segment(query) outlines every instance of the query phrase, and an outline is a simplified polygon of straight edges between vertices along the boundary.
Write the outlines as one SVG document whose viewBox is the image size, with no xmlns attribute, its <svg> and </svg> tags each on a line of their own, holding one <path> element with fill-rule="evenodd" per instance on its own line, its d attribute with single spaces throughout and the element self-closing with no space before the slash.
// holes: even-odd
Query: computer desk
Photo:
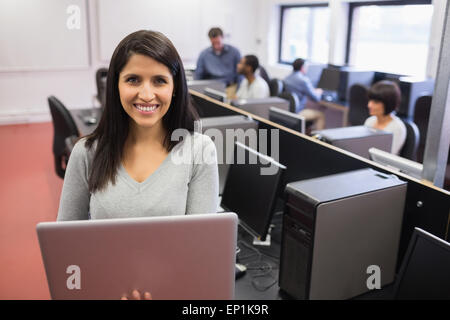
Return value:
<svg viewBox="0 0 450 320">
<path fill-rule="evenodd" d="M 100 119 L 101 114 L 102 110 L 101 108 L 94 108 L 90 109 L 75 109 L 69 110 L 69 111 L 73 118 L 78 128 L 78 130 L 81 136 L 84 136 L 89 134 L 93 132 L 97 126 Z M 84 123 L 86 122 L 82 119 L 87 115 L 91 115 L 97 119 L 96 123 L 92 124 Z"/>
<path fill-rule="evenodd" d="M 271 243 L 270 247 L 257 245 L 252 245 L 253 237 L 239 226 L 238 230 L 238 246 L 241 250 L 237 255 L 237 262 L 246 265 L 250 267 L 242 277 L 236 280 L 235 285 L 235 300 L 271 300 L 290 299 L 286 295 L 280 292 L 278 284 L 279 262 L 281 239 L 282 213 L 276 214 L 271 223 L 275 225 L 271 232 Z M 260 252 L 262 256 L 258 256 L 256 249 Z M 266 268 L 270 266 L 270 270 Z"/>
<path fill-rule="evenodd" d="M 348 124 L 348 118 L 349 108 L 348 106 L 343 103 L 345 103 L 344 101 L 334 102 L 327 101 L 323 100 L 322 99 L 319 103 L 320 105 L 325 107 L 331 110 L 335 110 L 341 112 L 342 112 L 342 127 L 346 127 Z"/>
<path fill-rule="evenodd" d="M 278 283 L 281 242 L 282 224 L 282 212 L 278 212 L 272 219 L 272 223 L 274 227 L 271 232 L 271 243 L 270 247 L 261 246 L 252 244 L 253 239 L 251 235 L 239 227 L 238 238 L 238 247 L 242 250 L 237 256 L 239 264 L 240 263 L 255 267 L 254 270 L 247 270 L 244 276 L 236 280 L 235 285 L 235 300 L 290 300 L 294 299 L 284 292 L 280 290 Z M 353 298 L 353 300 L 392 300 L 394 292 L 394 284 L 389 284 L 379 290 L 373 290 Z M 256 249 L 261 253 L 261 261 L 270 265 L 271 270 L 255 270 L 263 266 L 261 263 L 257 263 Z"/>
</svg>

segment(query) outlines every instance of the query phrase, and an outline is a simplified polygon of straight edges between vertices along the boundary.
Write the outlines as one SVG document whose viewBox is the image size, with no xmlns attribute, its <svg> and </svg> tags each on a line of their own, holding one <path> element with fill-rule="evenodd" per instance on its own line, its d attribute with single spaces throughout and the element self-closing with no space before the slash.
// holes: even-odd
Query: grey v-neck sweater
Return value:
<svg viewBox="0 0 450 320">
<path fill-rule="evenodd" d="M 104 190 L 95 192 L 91 194 L 88 190 L 88 176 L 94 155 L 95 143 L 91 151 L 86 148 L 84 138 L 77 142 L 71 154 L 64 180 L 57 220 L 71 220 L 140 217 L 210 213 L 217 212 L 218 204 L 218 176 L 217 159 L 215 145 L 209 137 L 198 133 L 185 135 L 183 140 L 174 147 L 160 166 L 144 181 L 140 183 L 131 178 L 121 164 L 118 170 L 115 185 L 110 182 Z"/>
</svg>

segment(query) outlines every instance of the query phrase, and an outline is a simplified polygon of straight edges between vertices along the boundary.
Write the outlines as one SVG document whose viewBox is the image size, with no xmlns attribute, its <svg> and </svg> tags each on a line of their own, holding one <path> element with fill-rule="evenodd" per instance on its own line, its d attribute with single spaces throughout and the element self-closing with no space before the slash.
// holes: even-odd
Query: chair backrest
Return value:
<svg viewBox="0 0 450 320">
<path fill-rule="evenodd" d="M 293 93 L 289 92 L 282 92 L 277 96 L 283 99 L 285 99 L 289 101 L 289 111 L 293 113 L 296 113 L 296 109 L 297 111 L 299 104 L 300 106 L 300 102 L 297 95 Z"/>
<path fill-rule="evenodd" d="M 267 83 L 268 85 L 270 81 L 270 77 L 269 77 L 267 72 L 264 67 L 260 65 L 256 71 L 259 76 L 263 78 Z"/>
<path fill-rule="evenodd" d="M 108 70 L 107 68 L 99 68 L 96 72 L 96 78 L 97 94 L 97 98 L 100 102 L 103 107 L 105 99 L 106 91 L 106 81 Z"/>
<path fill-rule="evenodd" d="M 64 169 L 63 162 L 64 158 L 67 154 L 65 139 L 71 136 L 79 136 L 79 132 L 75 122 L 70 113 L 62 103 L 62 102 L 53 96 L 48 97 L 48 101 L 53 122 L 54 131 L 53 146 L 53 152 L 55 160 L 55 168 L 58 175 L 62 178 L 64 177 L 65 167 Z"/>
<path fill-rule="evenodd" d="M 405 142 L 400 152 L 400 156 L 409 159 L 413 161 L 417 161 L 417 152 L 420 138 L 420 134 L 418 128 L 414 122 L 410 120 L 406 119 L 401 119 L 405 125 L 407 130 L 407 134 Z"/>
<path fill-rule="evenodd" d="M 283 81 L 279 79 L 274 78 L 269 81 L 270 96 L 278 96 L 282 93 L 284 89 L 284 85 Z"/>
<path fill-rule="evenodd" d="M 422 96 L 417 99 L 415 103 L 413 121 L 417 126 L 420 134 L 420 138 L 418 150 L 417 155 L 418 162 L 423 162 L 423 158 L 427 133 L 429 119 L 432 100 L 432 96 L 426 95 L 427 96 Z"/>
<path fill-rule="evenodd" d="M 368 89 L 365 85 L 355 84 L 349 89 L 349 121 L 352 126 L 363 125 L 365 121 L 370 115 L 368 109 Z"/>
</svg>

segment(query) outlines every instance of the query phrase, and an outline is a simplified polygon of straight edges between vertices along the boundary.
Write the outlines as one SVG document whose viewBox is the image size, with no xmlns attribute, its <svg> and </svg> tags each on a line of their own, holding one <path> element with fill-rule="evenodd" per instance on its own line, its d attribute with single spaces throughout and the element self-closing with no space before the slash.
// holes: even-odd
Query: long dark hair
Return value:
<svg viewBox="0 0 450 320">
<path fill-rule="evenodd" d="M 165 65 L 172 74 L 174 82 L 174 95 L 169 108 L 162 120 L 163 125 L 167 133 L 164 139 L 165 148 L 169 151 L 178 143 L 170 140 L 172 133 L 175 129 L 183 128 L 192 132 L 194 128 L 194 121 L 198 119 L 198 115 L 192 104 L 188 90 L 183 66 L 180 56 L 170 40 L 161 33 L 153 31 L 142 30 L 130 34 L 121 41 L 113 53 L 110 63 L 107 76 L 105 107 L 98 126 L 92 134 L 87 136 L 86 147 L 91 149 L 96 141 L 95 153 L 89 175 L 89 191 L 102 190 L 110 180 L 114 185 L 116 176 L 123 154 L 124 147 L 129 131 L 129 117 L 121 105 L 118 87 L 119 74 L 132 55 L 141 54 L 149 57 Z"/>
</svg>

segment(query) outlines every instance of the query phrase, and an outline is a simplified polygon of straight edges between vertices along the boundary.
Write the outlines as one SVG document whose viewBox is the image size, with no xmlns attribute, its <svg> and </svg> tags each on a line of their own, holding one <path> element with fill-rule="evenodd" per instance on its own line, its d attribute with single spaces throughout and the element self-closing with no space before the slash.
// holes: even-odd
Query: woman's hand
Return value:
<svg viewBox="0 0 450 320">
<path fill-rule="evenodd" d="M 141 293 L 137 290 L 136 289 L 132 291 L 131 296 L 129 299 L 125 293 L 121 298 L 121 300 L 152 300 L 152 296 L 151 296 L 150 292 L 145 292 L 142 296 Z"/>
</svg>

